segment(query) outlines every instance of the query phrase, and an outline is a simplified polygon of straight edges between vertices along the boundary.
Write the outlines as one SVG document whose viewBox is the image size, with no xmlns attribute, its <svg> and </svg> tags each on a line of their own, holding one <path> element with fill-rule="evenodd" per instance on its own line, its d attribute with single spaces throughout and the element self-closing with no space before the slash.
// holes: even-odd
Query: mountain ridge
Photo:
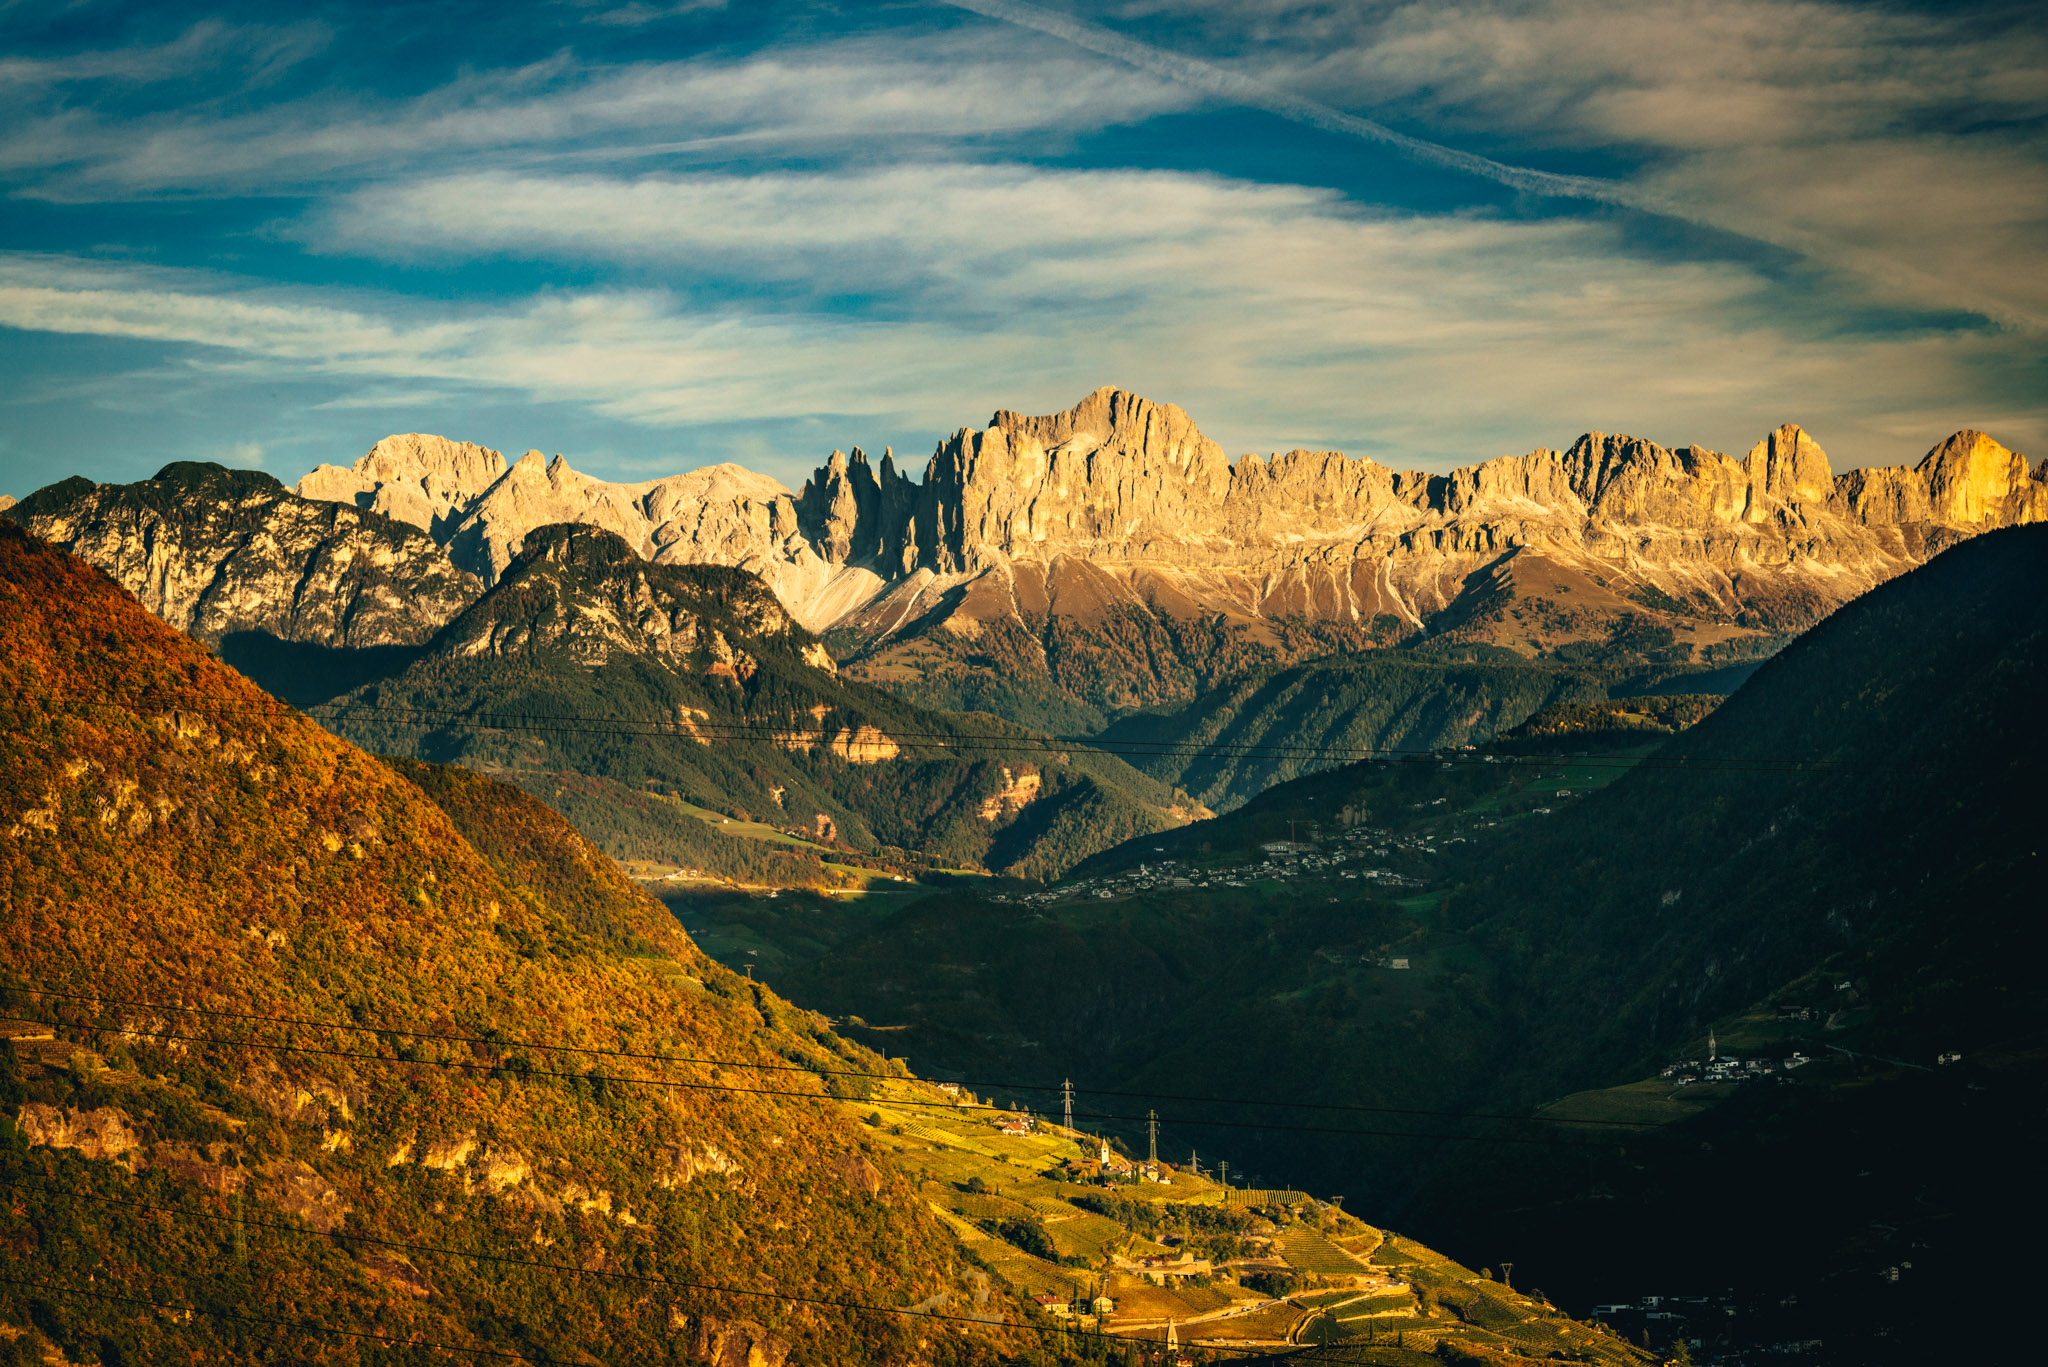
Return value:
<svg viewBox="0 0 2048 1367">
<path fill-rule="evenodd" d="M 1041 729 L 1090 733 L 1131 712 L 1182 703 L 1249 670 L 1388 646 L 1482 646 L 1583 667 L 1611 655 L 1625 671 L 1651 660 L 1665 676 L 1698 673 L 1759 657 L 1854 596 L 1980 531 L 2048 518 L 2048 472 L 1972 428 L 1937 443 L 1914 465 L 1832 472 L 1825 451 L 1798 426 L 1782 425 L 1741 456 L 1590 431 L 1573 443 L 1432 474 L 1306 449 L 1231 460 L 1179 407 L 1104 387 L 1064 412 L 1033 417 L 1007 410 L 939 441 L 919 482 L 902 473 L 893 454 L 835 453 L 798 490 L 730 464 L 630 485 L 598 480 L 533 450 L 512 462 L 491 448 L 415 433 L 387 437 L 349 468 L 323 464 L 289 491 L 237 492 L 217 476 L 219 510 L 192 506 L 202 481 L 181 474 L 186 505 L 159 508 L 158 481 L 123 487 L 64 481 L 4 514 L 112 569 L 154 609 L 212 639 L 247 630 L 316 648 L 422 642 L 510 568 L 525 537 L 544 526 L 578 522 L 611 531 L 651 563 L 732 565 L 761 577 L 795 621 L 818 633 L 846 673 L 932 707 L 986 711 Z M 384 598 L 362 623 L 326 621 L 301 606 L 301 580 L 377 605 L 376 580 L 408 573 L 423 591 Z M 250 572 L 203 546 L 227 509 L 272 524 L 248 534 Z"/>
<path fill-rule="evenodd" d="M 1590 527 L 1652 512 L 1671 516 L 1674 529 L 1707 530 L 1713 522 L 1804 531 L 1825 518 L 1900 534 L 1866 544 L 1898 557 L 1924 553 L 1920 522 L 1948 529 L 2048 517 L 2048 459 L 2038 469 L 1975 429 L 1959 429 L 1912 466 L 1864 467 L 1835 476 L 1821 447 L 1794 423 L 1776 428 L 1740 459 L 1698 446 L 1666 447 L 1627 435 L 1587 432 L 1566 449 L 1539 448 L 1434 475 L 1329 452 L 1301 450 L 1229 460 L 1181 409 L 1105 386 L 1063 413 L 1034 417 L 1000 409 L 983 430 L 963 428 L 939 444 L 920 483 L 908 480 L 886 452 L 878 469 L 857 446 L 850 458 L 835 451 L 798 493 L 729 464 L 637 484 L 608 484 L 531 450 L 512 467 L 489 449 L 413 435 L 385 439 L 349 470 L 325 464 L 299 481 L 301 497 L 356 503 L 434 531 L 429 495 L 449 488 L 447 472 L 466 461 L 492 473 L 460 520 L 442 519 L 450 541 L 478 537 L 492 548 L 471 570 L 495 578 L 522 532 L 516 509 L 491 507 L 493 493 L 539 486 L 591 502 L 584 520 L 603 526 L 633 511 L 645 520 L 637 535 L 611 525 L 652 560 L 729 550 L 730 525 L 716 524 L 720 545 L 688 540 L 674 514 L 710 500 L 761 513 L 770 532 L 751 550 L 764 555 L 800 536 L 819 561 L 888 578 L 982 573 L 1007 561 L 1069 554 L 1121 561 L 1183 558 L 1182 543 L 1201 546 L 1210 564 L 1265 563 L 1291 548 L 1295 563 L 1318 558 L 1303 544 L 1483 552 L 1506 550 L 1540 512 L 1577 513 Z M 779 566 L 763 575 L 811 630 L 831 625 L 840 594 L 792 601 Z M 1825 544 L 1809 539 L 1795 549 L 1810 557 Z M 1279 525 L 1309 514 L 1314 526 Z"/>
<path fill-rule="evenodd" d="M 1743 456 L 1590 431 L 1564 450 L 1542 448 L 1437 474 L 1393 470 L 1370 459 L 1303 450 L 1231 460 L 1179 407 L 1104 387 L 1065 412 L 1033 417 L 1000 409 L 983 430 L 963 428 L 938 444 L 920 482 L 903 475 L 892 453 L 834 452 L 798 492 L 727 466 L 635 485 L 607 485 L 530 451 L 436 533 L 459 564 L 489 579 L 539 517 L 608 526 L 653 561 L 729 563 L 750 569 L 858 675 L 936 705 L 985 708 L 1016 719 L 1092 730 L 1126 710 L 1189 698 L 1238 669 L 1446 634 L 1539 655 L 1643 622 L 1680 631 L 1687 655 L 1808 626 L 1839 604 L 1978 530 L 2048 518 L 2048 472 L 1971 428 L 1935 444 L 1917 464 L 1833 473 L 1824 450 L 1795 424 L 1775 429 Z M 411 437 L 387 439 L 349 470 L 324 465 L 299 483 L 305 497 L 341 498 L 433 526 L 414 488 L 447 483 L 459 447 L 443 442 L 432 466 L 400 467 Z"/>
</svg>

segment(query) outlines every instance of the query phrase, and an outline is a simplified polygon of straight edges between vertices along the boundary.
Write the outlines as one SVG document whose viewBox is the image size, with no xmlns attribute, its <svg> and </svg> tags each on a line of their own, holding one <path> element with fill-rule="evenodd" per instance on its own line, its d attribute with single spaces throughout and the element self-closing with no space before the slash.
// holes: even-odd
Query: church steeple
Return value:
<svg viewBox="0 0 2048 1367">
<path fill-rule="evenodd" d="M 1711 1063 L 1717 1059 L 1717 1042 L 1714 1033 L 1710 1027 L 1708 1062 Z"/>
</svg>

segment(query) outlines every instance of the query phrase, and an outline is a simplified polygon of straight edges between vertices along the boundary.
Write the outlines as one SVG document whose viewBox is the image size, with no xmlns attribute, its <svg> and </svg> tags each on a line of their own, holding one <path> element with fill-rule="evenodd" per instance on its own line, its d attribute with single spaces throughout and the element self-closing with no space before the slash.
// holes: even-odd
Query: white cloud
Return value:
<svg viewBox="0 0 2048 1367">
<path fill-rule="evenodd" d="M 988 42 L 936 39 L 889 42 L 851 39 L 731 61 L 706 60 L 589 67 L 563 57 L 527 67 L 470 74 L 411 99 L 378 101 L 324 91 L 247 112 L 176 108 L 136 117 L 109 118 L 56 101 L 29 102 L 1 124 L 0 171 L 12 172 L 25 194 L 60 200 L 90 201 L 175 193 L 288 192 L 431 167 L 566 157 L 611 158 L 814 142 L 871 150 L 876 138 L 947 141 L 1029 131 L 1093 129 L 1185 107 L 1193 97 L 1167 82 L 1138 78 L 1090 59 L 1052 59 L 1019 67 Z"/>
<path fill-rule="evenodd" d="M 2048 34 L 2022 10 L 1987 19 L 1803 0 L 1694 0 L 1648 6 L 1629 0 L 1515 0 L 1333 5 L 1316 0 L 1136 0 L 1113 8 L 1125 21 L 1171 20 L 1277 86 L 1305 91 L 1330 104 L 1531 152 L 1600 150 L 1637 161 L 1626 183 L 1645 207 L 1783 247 L 1856 278 L 1877 303 L 1975 312 L 2033 333 L 2048 329 Z"/>
<path fill-rule="evenodd" d="M 212 456 L 220 464 L 250 468 L 261 468 L 265 462 L 265 448 L 259 442 L 243 441 L 221 448 Z"/>
<path fill-rule="evenodd" d="M 829 173 L 618 177 L 485 173 L 426 179 L 361 191 L 312 221 L 304 233 L 321 250 L 378 257 L 470 260 L 495 255 L 558 261 L 649 264 L 718 281 L 772 281 L 818 296 L 889 291 L 898 302 L 1008 315 L 1041 280 L 1066 308 L 1082 307 L 1142 275 L 1151 290 L 1165 284 L 1155 263 L 1174 246 L 1208 246 L 1212 255 L 1228 257 L 1230 245 L 1313 221 L 1345 222 L 1349 214 L 1334 192 L 1168 172 L 1048 170 L 1019 165 L 942 164 Z M 1123 263 L 1078 283 L 1063 262 Z M 1080 299 L 1066 294 L 1079 283 L 1088 292 Z"/>
<path fill-rule="evenodd" d="M 704 307 L 685 286 L 545 292 L 500 305 L 454 310 L 393 296 L 259 287 L 245 280 L 44 257 L 0 258 L 0 325 L 195 345 L 214 369 L 344 378 L 361 394 L 468 387 L 575 405 L 652 428 L 832 415 L 897 414 L 937 435 L 1003 406 L 1050 412 L 1104 382 L 1182 403 L 1231 449 L 1340 445 L 1400 463 L 1453 464 L 1569 439 L 1588 427 L 1741 448 L 1782 420 L 1808 424 L 1843 464 L 1908 460 L 1960 425 L 1986 426 L 2020 448 L 2048 449 L 2042 407 L 1997 372 L 2003 340 L 1967 331 L 1844 336 L 1811 323 L 1781 285 L 1735 264 L 1656 264 L 1627 255 L 1612 224 L 1363 215 L 1328 192 L 1175 174 L 945 166 L 743 180 L 525 176 L 427 181 L 353 200 L 340 224 L 365 249 L 520 252 L 643 265 L 643 278 L 687 277 L 687 268 L 774 285 L 791 258 L 810 268 L 778 306 Z M 853 290 L 865 282 L 887 286 L 897 314 L 864 321 L 805 309 L 804 292 Z"/>
<path fill-rule="evenodd" d="M 242 79 L 235 88 L 264 85 L 324 46 L 330 37 L 325 27 L 309 23 L 280 27 L 228 24 L 219 20 L 204 20 L 194 24 L 176 39 L 161 43 L 142 43 L 120 48 L 95 49 L 48 57 L 0 57 L 0 88 L 16 100 L 54 88 L 97 82 L 130 87 L 182 80 L 239 68 Z"/>
</svg>

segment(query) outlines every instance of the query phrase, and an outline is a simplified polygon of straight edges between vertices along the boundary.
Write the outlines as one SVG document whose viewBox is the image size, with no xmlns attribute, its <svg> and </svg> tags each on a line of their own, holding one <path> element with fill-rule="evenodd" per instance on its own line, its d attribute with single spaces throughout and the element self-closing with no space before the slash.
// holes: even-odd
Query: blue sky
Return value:
<svg viewBox="0 0 2048 1367">
<path fill-rule="evenodd" d="M 0 492 L 20 495 L 64 474 L 131 480 L 181 457 L 254 465 L 287 480 L 404 430 L 567 454 L 578 469 L 634 480 L 733 459 L 796 483 L 833 447 L 894 445 L 916 471 L 938 438 L 1004 407 L 1049 412 L 1108 382 L 1183 406 L 1233 454 L 1309 446 L 1436 470 L 1605 430 L 1741 450 L 1782 420 L 1803 423 L 1842 467 L 1910 461 L 1957 427 L 1979 426 L 2036 459 L 2048 454 L 2048 32 L 2029 5 L 1917 8 L 1752 0 L 1478 0 L 1423 4 L 1287 0 L 896 0 L 324 6 L 14 3 L 0 9 Z"/>
</svg>

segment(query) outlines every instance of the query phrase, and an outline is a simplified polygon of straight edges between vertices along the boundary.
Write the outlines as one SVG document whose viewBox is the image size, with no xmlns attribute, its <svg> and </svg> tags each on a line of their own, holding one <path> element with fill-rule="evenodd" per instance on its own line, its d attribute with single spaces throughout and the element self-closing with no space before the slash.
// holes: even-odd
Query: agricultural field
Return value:
<svg viewBox="0 0 2048 1367">
<path fill-rule="evenodd" d="M 1715 1084 L 1698 1084 L 1680 1089 L 1667 1079 L 1650 1078 L 1619 1086 L 1571 1094 L 1542 1107 L 1537 1113 L 1548 1120 L 1602 1123 L 1668 1124 L 1686 1120 L 1708 1109 L 1723 1089 Z"/>
<path fill-rule="evenodd" d="M 1340 1322 L 1346 1341 L 1366 1340 L 1389 1344 L 1399 1338 L 1408 1346 L 1427 1349 L 1440 1337 L 1460 1337 L 1454 1323 L 1412 1315 L 1372 1317 L 1352 1322 Z"/>
<path fill-rule="evenodd" d="M 1362 1262 L 1369 1262 L 1384 1238 L 1379 1231 L 1366 1227 L 1361 1233 L 1339 1233 L 1332 1236 L 1332 1242 Z"/>
<path fill-rule="evenodd" d="M 1367 1269 L 1364 1263 L 1314 1230 L 1304 1225 L 1296 1224 L 1285 1228 L 1275 1241 L 1276 1249 L 1294 1269 L 1307 1274 L 1318 1276 L 1350 1276 L 1364 1273 Z"/>
<path fill-rule="evenodd" d="M 1106 1261 L 1113 1246 L 1125 1236 L 1121 1226 L 1106 1217 L 1086 1212 L 1074 1213 L 1074 1208 L 1068 1205 L 1066 1214 L 1046 1216 L 1044 1221 L 1047 1232 L 1060 1256 L 1085 1259 L 1092 1264 Z"/>
<path fill-rule="evenodd" d="M 1003 1280 L 1030 1294 L 1053 1294 L 1071 1297 L 1087 1294 L 1094 1280 L 1087 1275 L 1063 1268 L 1027 1253 L 994 1236 L 984 1236 L 984 1241 L 972 1246 L 974 1252 Z"/>
<path fill-rule="evenodd" d="M 1181 1332 L 1184 1341 L 1220 1342 L 1241 1341 L 1276 1343 L 1289 1341 L 1295 1331 L 1307 1318 L 1303 1311 L 1284 1300 L 1247 1313 L 1186 1325 Z"/>
<path fill-rule="evenodd" d="M 1368 1295 L 1362 1298 L 1349 1300 L 1334 1308 L 1333 1313 L 1340 1321 L 1346 1322 L 1367 1317 L 1414 1313 L 1417 1302 L 1412 1294 L 1404 1290 Z"/>
<path fill-rule="evenodd" d="M 1026 1294 L 1081 1296 L 1100 1288 L 1118 1302 L 1105 1331 L 1157 1341 L 1173 1321 L 1184 1343 L 1281 1345 L 1331 1334 L 1379 1367 L 1426 1362 L 1437 1341 L 1447 1339 L 1511 1362 L 1560 1355 L 1622 1367 L 1647 1367 L 1647 1355 L 1621 1340 L 1567 1319 L 1418 1243 L 1383 1232 L 1298 1191 L 1226 1189 L 1182 1171 L 1170 1183 L 1073 1184 L 1056 1173 L 1061 1159 L 1093 1157 L 1093 1142 L 1049 1126 L 1027 1137 L 999 1134 L 996 1112 L 947 1106 L 937 1091 L 913 1079 L 890 1079 L 873 1098 L 846 1101 L 847 1112 L 866 1123 L 879 1155 L 917 1182 L 920 1193 L 965 1249 L 1002 1283 Z M 1114 1265 L 1117 1257 L 1202 1255 L 1204 1232 L 1220 1229 L 1272 1250 L 1205 1274 L 1202 1285 L 1161 1286 Z M 1240 1284 L 1238 1278 L 1283 1264 L 1301 1275 L 1339 1280 L 1339 1287 L 1276 1300 Z M 1435 1307 L 1425 1315 L 1416 1291 Z"/>
<path fill-rule="evenodd" d="M 1157 1286 L 1137 1278 L 1119 1276 L 1111 1280 L 1110 1295 L 1117 1301 L 1115 1324 L 1174 1321 L 1181 1322 L 1225 1308 L 1235 1300 L 1257 1300 L 1264 1299 L 1235 1286 L 1188 1287 L 1176 1289 Z"/>
<path fill-rule="evenodd" d="M 969 1221 L 997 1220 L 1031 1216 L 1031 1208 L 1018 1201 L 992 1194 L 955 1193 L 950 1199 L 949 1208 Z"/>
</svg>

